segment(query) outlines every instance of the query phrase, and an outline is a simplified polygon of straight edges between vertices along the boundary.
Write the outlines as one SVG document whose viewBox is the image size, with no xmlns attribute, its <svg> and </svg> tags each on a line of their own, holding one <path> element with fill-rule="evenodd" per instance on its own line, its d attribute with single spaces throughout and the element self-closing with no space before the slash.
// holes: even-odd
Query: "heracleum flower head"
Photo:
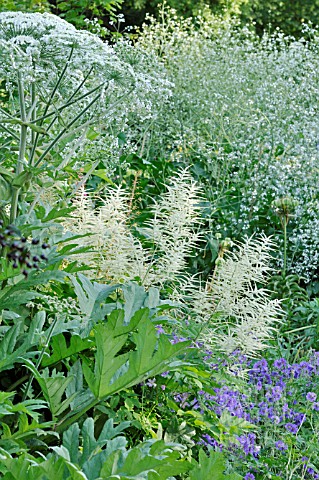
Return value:
<svg viewBox="0 0 319 480">
<path fill-rule="evenodd" d="M 26 81 L 45 81 L 47 75 L 49 82 L 69 60 L 70 69 L 78 79 L 82 72 L 93 67 L 95 76 L 99 77 L 100 81 L 105 81 L 105 74 L 108 78 L 116 73 L 116 60 L 112 48 L 100 40 L 97 36 L 84 31 L 78 31 L 74 26 L 54 15 L 47 13 L 42 14 L 38 13 L 2 12 L 0 16 L 0 40 L 1 76 L 8 80 L 14 80 L 18 71 Z M 72 48 L 74 53 L 69 59 Z M 123 67 L 120 72 L 124 74 Z M 129 73 L 130 68 L 126 66 Z"/>
</svg>

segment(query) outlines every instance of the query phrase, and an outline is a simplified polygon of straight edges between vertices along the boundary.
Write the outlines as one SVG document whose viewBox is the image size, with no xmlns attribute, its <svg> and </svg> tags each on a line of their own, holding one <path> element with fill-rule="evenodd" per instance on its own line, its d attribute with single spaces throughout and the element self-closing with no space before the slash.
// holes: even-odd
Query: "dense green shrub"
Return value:
<svg viewBox="0 0 319 480">
<path fill-rule="evenodd" d="M 48 0 L 2 0 L 0 7 L 0 11 L 16 11 L 37 12 L 42 12 L 50 10 L 50 5 Z"/>
<path fill-rule="evenodd" d="M 313 25 L 319 25 L 319 1 L 317 0 L 288 0 L 246 0 L 241 9 L 241 17 L 243 22 L 250 21 L 255 22 L 257 31 L 261 34 L 264 30 L 271 31 L 278 28 L 287 34 L 299 37 L 302 35 L 302 24 L 312 22 Z"/>
<path fill-rule="evenodd" d="M 224 17 L 235 16 L 244 24 L 254 25 L 258 33 L 262 34 L 264 30 L 273 31 L 278 28 L 287 34 L 299 37 L 302 33 L 302 24 L 311 22 L 314 26 L 319 23 L 319 0 L 299 0 L 292 2 L 288 0 L 201 0 L 195 2 L 191 0 L 166 0 L 165 4 L 176 10 L 177 15 L 185 18 L 197 16 L 200 11 L 209 9 L 212 13 Z M 100 0 L 93 2 L 86 0 L 3 0 L 0 6 L 0 11 L 24 11 L 28 12 L 37 11 L 50 11 L 55 14 L 74 24 L 78 28 L 88 28 L 87 20 L 96 19 L 98 24 L 110 27 L 110 15 L 121 13 L 125 15 L 126 25 L 133 26 L 141 26 L 147 15 L 160 16 L 160 7 L 162 2 L 158 0 Z"/>
</svg>

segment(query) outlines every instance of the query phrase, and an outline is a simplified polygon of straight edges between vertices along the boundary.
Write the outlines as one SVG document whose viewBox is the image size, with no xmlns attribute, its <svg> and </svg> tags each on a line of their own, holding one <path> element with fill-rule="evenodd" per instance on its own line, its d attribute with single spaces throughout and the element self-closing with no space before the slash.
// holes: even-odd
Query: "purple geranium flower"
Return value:
<svg viewBox="0 0 319 480">
<path fill-rule="evenodd" d="M 306 399 L 310 402 L 315 402 L 315 401 L 317 397 L 316 393 L 312 392 L 308 392 L 306 396 Z"/>
<path fill-rule="evenodd" d="M 296 434 L 298 430 L 298 426 L 292 423 L 287 423 L 285 426 L 286 430 L 294 434 Z"/>
<path fill-rule="evenodd" d="M 244 480 L 255 480 L 255 476 L 251 473 L 247 473 L 244 478 Z"/>
<path fill-rule="evenodd" d="M 158 334 L 164 334 L 165 332 L 164 328 L 163 328 L 162 324 L 159 324 L 155 326 L 156 329 Z"/>
<path fill-rule="evenodd" d="M 283 441 L 279 440 L 280 441 L 276 441 L 275 444 L 276 449 L 281 450 L 279 451 L 284 451 L 288 449 L 288 447 Z"/>
</svg>

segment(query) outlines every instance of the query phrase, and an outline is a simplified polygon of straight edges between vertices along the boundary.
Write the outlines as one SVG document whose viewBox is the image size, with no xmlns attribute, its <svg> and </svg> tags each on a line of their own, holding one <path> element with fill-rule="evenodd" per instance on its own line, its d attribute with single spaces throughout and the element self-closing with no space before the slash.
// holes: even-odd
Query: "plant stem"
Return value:
<svg viewBox="0 0 319 480">
<path fill-rule="evenodd" d="M 99 93 L 81 112 L 72 119 L 69 123 L 54 139 L 40 156 L 35 164 L 36 168 L 41 162 L 54 146 L 60 139 L 78 119 L 82 117 L 89 109 L 100 97 Z"/>
<path fill-rule="evenodd" d="M 283 265 L 283 269 L 282 276 L 284 277 L 286 276 L 287 262 L 287 226 L 288 220 L 285 216 L 283 224 L 284 246 L 284 254 Z"/>
<path fill-rule="evenodd" d="M 26 145 L 27 139 L 27 126 L 22 124 L 20 127 L 20 138 L 19 151 L 15 174 L 16 177 L 23 172 L 25 160 Z M 21 77 L 21 73 L 19 71 L 18 76 L 18 92 L 20 107 L 20 114 L 22 122 L 26 122 L 26 110 L 25 105 L 24 86 L 23 81 Z M 10 223 L 14 222 L 17 216 L 20 188 L 14 187 L 13 189 L 11 205 L 10 216 Z"/>
<path fill-rule="evenodd" d="M 35 366 L 36 370 L 38 370 L 40 366 L 43 357 L 46 349 L 48 348 L 54 329 L 57 323 L 58 318 L 56 317 L 51 326 L 47 337 L 46 342 L 41 351 L 39 357 Z M 21 400 L 25 401 L 29 392 L 32 382 L 34 378 L 34 374 L 32 373 L 30 377 L 26 388 L 23 395 L 23 399 Z"/>
<path fill-rule="evenodd" d="M 45 107 L 43 116 L 40 123 L 40 126 L 42 126 L 47 113 L 53 101 L 53 99 L 64 76 L 66 72 L 74 50 L 74 46 L 72 46 L 69 57 L 63 68 L 61 73 L 52 91 Z M 37 146 L 39 138 L 40 133 L 37 133 L 34 138 L 32 144 L 32 149 L 30 155 L 30 164 L 34 164 L 34 156 Z M 38 121 L 37 120 L 36 116 L 32 117 L 32 121 L 34 122 Z"/>
<path fill-rule="evenodd" d="M 35 83 L 33 82 L 31 86 L 31 119 L 33 122 L 36 118 L 36 98 Z M 34 130 L 31 130 L 31 145 L 34 145 L 36 136 Z M 32 158 L 30 158 L 29 163 L 30 161 L 30 166 L 32 166 L 33 162 Z"/>
<path fill-rule="evenodd" d="M 59 432 L 63 432 L 66 428 L 74 423 L 80 418 L 89 410 L 93 408 L 98 405 L 101 401 L 101 399 L 96 399 L 96 398 L 93 400 L 79 412 L 68 418 L 65 418 L 58 422 L 55 431 Z"/>
</svg>

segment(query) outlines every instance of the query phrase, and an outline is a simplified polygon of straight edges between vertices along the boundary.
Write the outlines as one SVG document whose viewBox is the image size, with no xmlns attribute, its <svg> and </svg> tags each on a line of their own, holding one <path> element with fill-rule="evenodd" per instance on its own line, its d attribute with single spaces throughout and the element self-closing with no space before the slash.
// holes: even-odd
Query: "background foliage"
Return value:
<svg viewBox="0 0 319 480">
<path fill-rule="evenodd" d="M 166 5 L 176 10 L 177 14 L 186 18 L 197 15 L 209 8 L 212 13 L 226 17 L 235 16 L 244 24 L 249 24 L 251 28 L 255 28 L 258 34 L 262 34 L 264 30 L 271 31 L 279 29 L 290 35 L 298 37 L 302 34 L 302 23 L 319 24 L 319 0 L 297 0 L 293 2 L 289 0 L 202 0 L 195 2 L 188 0 L 166 0 Z M 125 18 L 127 26 L 141 26 L 147 15 L 158 15 L 160 1 L 156 0 L 100 0 L 93 2 L 86 0 L 76 1 L 70 0 L 66 1 L 58 0 L 3 0 L 0 6 L 0 11 L 49 11 L 60 16 L 80 28 L 89 28 L 85 19 L 97 19 L 98 24 L 112 28 L 109 23 L 111 15 L 122 13 Z"/>
</svg>

